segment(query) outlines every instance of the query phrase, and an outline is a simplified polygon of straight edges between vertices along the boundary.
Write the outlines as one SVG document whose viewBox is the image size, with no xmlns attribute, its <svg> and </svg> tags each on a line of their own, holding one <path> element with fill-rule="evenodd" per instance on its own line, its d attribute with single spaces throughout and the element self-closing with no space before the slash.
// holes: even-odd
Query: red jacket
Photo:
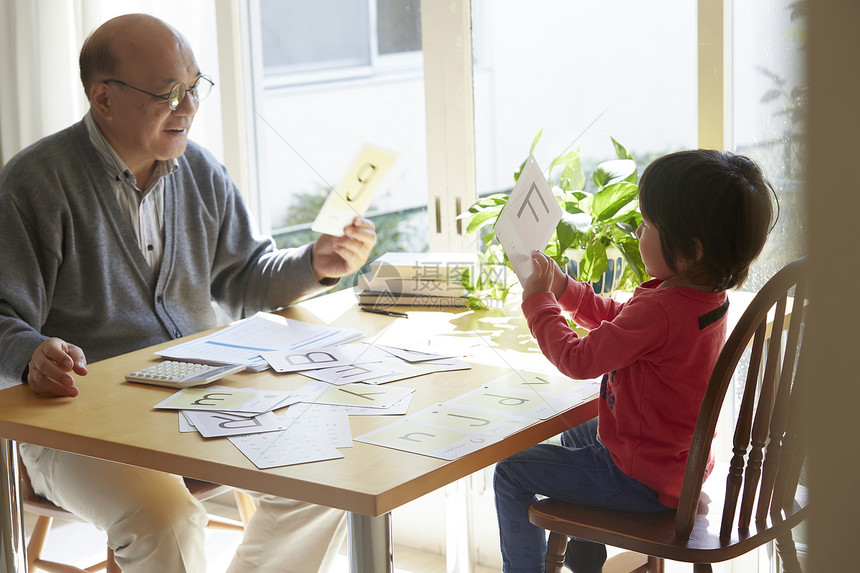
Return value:
<svg viewBox="0 0 860 573">
<path fill-rule="evenodd" d="M 726 337 L 726 312 L 728 301 L 725 292 L 705 292 L 678 286 L 657 289 L 662 281 L 651 280 L 638 287 L 629 301 L 623 303 L 595 295 L 590 285 L 569 279 L 565 293 L 558 302 L 551 292 L 537 293 L 527 298 L 521 305 L 529 327 L 544 354 L 563 374 L 575 379 L 586 379 L 604 375 L 598 412 L 598 435 L 610 452 L 615 463 L 625 474 L 657 491 L 660 502 L 669 507 L 677 507 L 691 439 L 701 402 L 709 377 Z M 591 331 L 582 339 L 568 326 L 561 309 L 568 310 L 574 322 Z M 706 475 L 714 465 L 712 455 Z"/>
</svg>

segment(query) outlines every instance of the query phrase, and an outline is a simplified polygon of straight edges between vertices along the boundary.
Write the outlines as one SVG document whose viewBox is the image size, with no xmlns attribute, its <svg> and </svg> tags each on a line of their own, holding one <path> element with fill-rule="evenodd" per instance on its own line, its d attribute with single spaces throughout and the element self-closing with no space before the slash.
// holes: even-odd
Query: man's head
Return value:
<svg viewBox="0 0 860 573">
<path fill-rule="evenodd" d="M 155 161 L 179 157 L 186 149 L 188 132 L 199 104 L 188 96 L 172 111 L 167 100 L 160 97 L 168 94 L 178 81 L 190 89 L 198 80 L 200 72 L 189 44 L 176 30 L 157 18 L 141 14 L 130 14 L 117 17 L 104 23 L 89 36 L 82 47 L 80 58 L 81 79 L 97 124 L 112 146 L 136 176 L 148 179 Z M 142 186 L 147 181 L 137 181 Z"/>
</svg>

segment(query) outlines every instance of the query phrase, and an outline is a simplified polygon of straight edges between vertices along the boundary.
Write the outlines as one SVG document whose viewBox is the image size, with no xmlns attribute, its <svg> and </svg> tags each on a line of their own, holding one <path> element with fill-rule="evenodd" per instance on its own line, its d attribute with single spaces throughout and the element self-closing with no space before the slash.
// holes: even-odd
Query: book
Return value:
<svg viewBox="0 0 860 573">
<path fill-rule="evenodd" d="M 460 280 L 437 280 L 413 278 L 409 279 L 397 277 L 375 277 L 364 274 L 358 276 L 358 287 L 364 291 L 377 292 L 387 292 L 412 295 L 449 296 L 461 297 L 467 294 Z"/>
<path fill-rule="evenodd" d="M 464 296 L 446 296 L 403 294 L 387 292 L 362 291 L 358 295 L 358 305 L 372 306 L 386 308 L 386 307 L 403 306 L 417 308 L 452 308 L 459 307 L 466 308 L 468 305 L 468 299 Z"/>
<path fill-rule="evenodd" d="M 459 281 L 464 269 L 471 268 L 474 275 L 478 264 L 477 254 L 471 253 L 419 252 L 390 252 L 382 255 L 370 264 L 371 278 L 389 278 L 411 280 Z"/>
</svg>

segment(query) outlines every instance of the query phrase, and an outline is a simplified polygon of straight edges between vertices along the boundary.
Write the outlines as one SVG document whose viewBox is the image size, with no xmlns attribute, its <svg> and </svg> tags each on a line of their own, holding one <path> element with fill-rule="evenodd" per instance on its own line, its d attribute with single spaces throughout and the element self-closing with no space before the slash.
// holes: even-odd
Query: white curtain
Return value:
<svg viewBox="0 0 860 573">
<path fill-rule="evenodd" d="M 0 4 L 0 147 L 2 164 L 23 148 L 44 136 L 69 125 L 80 118 L 86 110 L 85 99 L 78 77 L 77 55 L 86 29 L 90 28 L 84 20 L 84 14 L 92 14 L 93 0 L 9 0 Z"/>
<path fill-rule="evenodd" d="M 110 18 L 123 13 L 144 12 L 160 17 L 174 26 L 190 40 L 202 71 L 213 76 L 218 85 L 218 55 L 214 16 L 214 0 L 1 0 L 0 5 L 0 167 L 22 149 L 43 137 L 67 127 L 82 118 L 89 108 L 79 79 L 78 57 L 82 43 L 91 31 Z M 216 91 L 198 113 L 192 137 L 207 146 L 218 156 L 222 155 L 220 99 Z"/>
</svg>

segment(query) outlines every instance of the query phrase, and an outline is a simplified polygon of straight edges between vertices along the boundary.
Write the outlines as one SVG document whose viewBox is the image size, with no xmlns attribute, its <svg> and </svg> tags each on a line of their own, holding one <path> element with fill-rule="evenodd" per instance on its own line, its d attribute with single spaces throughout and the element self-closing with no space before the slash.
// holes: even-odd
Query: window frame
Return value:
<svg viewBox="0 0 860 573">
<path fill-rule="evenodd" d="M 323 82 L 340 81 L 367 78 L 393 71 L 407 70 L 421 67 L 421 51 L 400 52 L 393 54 L 380 54 L 378 45 L 377 6 L 377 0 L 363 0 L 367 3 L 368 63 L 359 65 L 346 65 L 325 67 L 315 70 L 311 69 L 299 72 L 294 71 L 263 73 L 263 89 L 287 88 Z M 259 13 L 259 0 L 250 0 L 250 4 L 256 4 L 256 9 Z"/>
</svg>

